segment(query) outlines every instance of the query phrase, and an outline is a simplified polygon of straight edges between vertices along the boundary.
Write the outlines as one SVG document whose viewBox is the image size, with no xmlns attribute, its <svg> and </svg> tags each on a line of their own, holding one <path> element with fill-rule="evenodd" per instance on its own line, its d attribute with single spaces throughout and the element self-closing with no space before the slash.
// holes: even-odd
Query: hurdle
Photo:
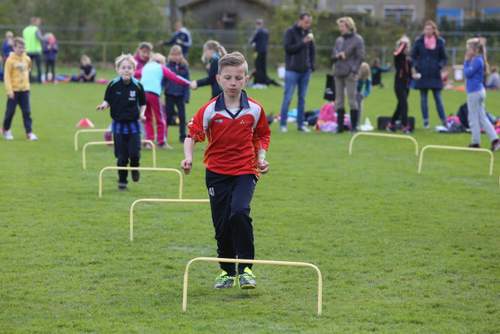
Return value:
<svg viewBox="0 0 500 334">
<path fill-rule="evenodd" d="M 145 167 L 136 167 L 122 166 L 124 167 L 116 166 L 109 166 L 101 169 L 99 173 L 99 198 L 102 198 L 103 188 L 103 175 L 105 171 L 112 170 L 116 170 L 139 171 L 146 171 L 165 172 L 169 172 L 178 174 L 179 178 L 179 199 L 182 199 L 183 191 L 183 175 L 178 169 L 170 168 Z"/>
<path fill-rule="evenodd" d="M 85 171 L 87 169 L 86 158 L 86 151 L 89 146 L 106 145 L 112 145 L 115 143 L 112 141 L 95 141 L 91 142 L 85 143 L 82 149 L 82 167 Z M 152 146 L 152 151 L 153 167 L 157 167 L 156 150 L 156 146 L 153 141 L 149 140 L 141 140 L 142 143 L 148 143 Z"/>
<path fill-rule="evenodd" d="M 75 132 L 74 139 L 74 150 L 77 151 L 78 151 L 78 147 L 79 135 L 83 133 L 104 133 L 109 130 L 105 129 L 80 129 Z"/>
<path fill-rule="evenodd" d="M 285 266 L 304 267 L 308 267 L 312 268 L 316 271 L 318 279 L 317 300 L 317 313 L 319 317 L 322 312 L 322 295 L 323 281 L 321 272 L 319 268 L 315 265 L 310 263 L 304 262 L 295 262 L 283 261 L 265 260 L 235 259 L 225 258 L 203 257 L 198 257 L 192 259 L 187 263 L 184 274 L 183 288 L 182 311 L 186 313 L 187 307 L 188 279 L 189 277 L 189 269 L 192 263 L 201 261 L 208 262 L 213 262 L 217 263 L 221 262 L 226 263 L 233 263 L 237 264 L 241 263 L 248 264 L 257 264 L 272 265 Z"/>
<path fill-rule="evenodd" d="M 170 199 L 148 198 L 140 199 L 134 201 L 131 206 L 129 210 L 129 223 L 130 237 L 130 241 L 133 241 L 134 227 L 134 209 L 137 204 L 142 203 L 148 202 L 157 203 L 209 203 L 209 199 Z"/>
<path fill-rule="evenodd" d="M 415 147 L 415 153 L 417 157 L 419 153 L 418 151 L 420 149 L 417 147 L 419 147 L 418 143 L 414 137 L 406 135 L 386 134 L 382 133 L 362 132 L 357 132 L 351 139 L 349 145 L 349 155 L 352 155 L 354 141 L 361 136 L 383 137 L 387 138 L 402 139 L 412 141 Z"/>
<path fill-rule="evenodd" d="M 421 174 L 423 162 L 424 155 L 425 151 L 429 149 L 448 150 L 463 151 L 488 153 L 490 157 L 489 173 L 490 177 L 493 173 L 494 161 L 494 157 L 493 153 L 489 150 L 487 149 L 477 148 L 459 147 L 455 146 L 435 145 L 427 145 L 422 148 L 420 155 L 418 166 L 418 174 Z"/>
</svg>

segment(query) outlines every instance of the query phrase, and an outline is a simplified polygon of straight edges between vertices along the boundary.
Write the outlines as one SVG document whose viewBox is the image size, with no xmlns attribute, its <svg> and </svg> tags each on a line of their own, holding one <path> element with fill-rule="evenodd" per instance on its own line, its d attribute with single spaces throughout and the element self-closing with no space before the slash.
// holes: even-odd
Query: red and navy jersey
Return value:
<svg viewBox="0 0 500 334">
<path fill-rule="evenodd" d="M 246 92 L 242 91 L 239 110 L 232 112 L 226 108 L 223 94 L 216 97 L 200 108 L 188 125 L 189 135 L 196 142 L 202 142 L 208 137 L 208 145 L 205 151 L 204 162 L 207 168 L 211 171 L 219 174 L 230 175 L 259 174 L 257 167 L 257 154 L 260 149 L 268 150 L 270 139 L 270 130 L 263 107 L 256 101 L 247 97 Z"/>
</svg>

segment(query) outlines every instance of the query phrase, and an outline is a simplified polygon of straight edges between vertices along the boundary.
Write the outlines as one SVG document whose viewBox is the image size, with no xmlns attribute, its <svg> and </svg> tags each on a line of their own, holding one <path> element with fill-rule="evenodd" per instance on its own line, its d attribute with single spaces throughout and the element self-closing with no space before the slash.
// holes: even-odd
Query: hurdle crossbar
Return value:
<svg viewBox="0 0 500 334">
<path fill-rule="evenodd" d="M 179 178 L 179 199 L 182 199 L 183 191 L 183 177 L 182 172 L 177 169 L 171 168 L 167 168 L 145 167 L 132 167 L 126 166 L 122 167 L 118 166 L 109 166 L 103 168 L 99 173 L 99 198 L 103 197 L 102 196 L 103 190 L 103 175 L 105 171 L 112 170 L 116 170 L 139 171 L 146 171 L 165 172 L 169 172 L 178 174 Z"/>
<path fill-rule="evenodd" d="M 423 162 L 424 154 L 426 150 L 430 149 L 449 150 L 462 151 L 477 152 L 481 152 L 489 154 L 490 158 L 489 173 L 490 177 L 493 173 L 494 161 L 494 157 L 493 153 L 489 150 L 487 149 L 477 148 L 459 147 L 455 146 L 435 145 L 427 145 L 422 148 L 420 154 L 418 168 L 418 174 L 421 174 Z"/>
<path fill-rule="evenodd" d="M 318 317 L 322 312 L 322 295 L 323 281 L 321 272 L 319 268 L 315 265 L 310 263 L 304 262 L 296 262 L 282 261 L 266 260 L 234 259 L 226 258 L 204 257 L 198 257 L 192 259 L 187 263 L 184 274 L 183 289 L 182 311 L 186 313 L 187 307 L 188 279 L 189 277 L 189 269 L 192 263 L 199 261 L 221 263 L 219 262 L 228 263 L 233 263 L 237 264 L 241 263 L 246 264 L 253 264 L 276 265 L 285 266 L 308 267 L 312 268 L 316 271 L 318 279 L 317 302 L 317 311 Z"/>
<path fill-rule="evenodd" d="M 133 241 L 134 227 L 134 209 L 137 204 L 142 203 L 148 202 L 159 203 L 209 203 L 209 199 L 171 199 L 149 198 L 145 198 L 143 199 L 139 199 L 134 201 L 130 207 L 129 212 L 129 223 L 130 237 L 130 241 Z"/>
<path fill-rule="evenodd" d="M 95 141 L 91 142 L 85 143 L 82 149 L 82 166 L 85 171 L 87 167 L 86 160 L 86 151 L 89 146 L 106 145 L 114 145 L 114 141 Z M 157 167 L 156 150 L 156 146 L 154 142 L 150 140 L 143 140 L 140 142 L 150 144 L 152 148 L 152 150 L 153 167 Z"/>
<path fill-rule="evenodd" d="M 414 137 L 407 135 L 388 134 L 372 132 L 357 132 L 351 139 L 349 145 L 349 155 L 352 155 L 353 147 L 353 145 L 356 139 L 361 136 L 383 137 L 390 138 L 407 140 L 412 141 L 415 147 L 415 153 L 417 157 L 419 153 L 419 147 L 418 143 Z"/>
<path fill-rule="evenodd" d="M 76 131 L 74 137 L 74 150 L 77 151 L 78 151 L 78 145 L 79 135 L 83 133 L 104 133 L 109 130 L 105 129 L 80 129 Z"/>
</svg>

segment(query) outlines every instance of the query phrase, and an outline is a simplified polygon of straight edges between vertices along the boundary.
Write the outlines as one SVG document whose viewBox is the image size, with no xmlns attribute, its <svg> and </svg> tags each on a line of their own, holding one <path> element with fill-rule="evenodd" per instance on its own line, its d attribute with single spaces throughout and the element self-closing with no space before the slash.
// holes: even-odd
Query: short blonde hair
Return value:
<svg viewBox="0 0 500 334">
<path fill-rule="evenodd" d="M 248 64 L 244 56 L 239 52 L 233 52 L 223 56 L 223 57 L 219 59 L 218 64 L 218 71 L 219 75 L 221 73 L 223 68 L 231 66 L 236 67 L 244 65 L 245 73 L 248 73 Z"/>
<path fill-rule="evenodd" d="M 173 54 L 179 54 L 180 56 L 180 61 L 182 65 L 188 66 L 189 64 L 187 60 L 185 58 L 182 52 L 182 48 L 178 45 L 173 45 L 170 50 L 167 59 L 169 60 L 167 61 L 172 61 L 172 58 Z"/>
<path fill-rule="evenodd" d="M 359 79 L 361 80 L 365 80 L 369 78 L 370 78 L 371 73 L 371 69 L 369 64 L 365 62 L 363 62 L 360 67 L 359 72 Z"/>
<path fill-rule="evenodd" d="M 80 63 L 85 64 L 90 64 L 92 63 L 90 57 L 84 54 L 83 54 L 80 59 Z"/>
<path fill-rule="evenodd" d="M 137 63 L 133 56 L 130 54 L 123 54 L 121 55 L 115 59 L 115 69 L 118 70 L 118 69 L 121 65 L 123 62 L 128 61 L 132 66 L 135 71 L 135 69 L 137 65 Z"/>
<path fill-rule="evenodd" d="M 25 45 L 25 42 L 23 38 L 21 37 L 17 37 L 13 38 L 13 46 L 21 45 Z"/>
<path fill-rule="evenodd" d="M 354 20 L 350 17 L 347 16 L 345 17 L 338 18 L 336 22 L 338 26 L 340 23 L 344 23 L 347 26 L 350 31 L 356 33 L 357 31 L 356 26 Z"/>
<path fill-rule="evenodd" d="M 156 62 L 162 64 L 166 64 L 166 60 L 165 56 L 164 56 L 160 53 L 154 53 L 151 55 L 151 59 Z"/>
</svg>

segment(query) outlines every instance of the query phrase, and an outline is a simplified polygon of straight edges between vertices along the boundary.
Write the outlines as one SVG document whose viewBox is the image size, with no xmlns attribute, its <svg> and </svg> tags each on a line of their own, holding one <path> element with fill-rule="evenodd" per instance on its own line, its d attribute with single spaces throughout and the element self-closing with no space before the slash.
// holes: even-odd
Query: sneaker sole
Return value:
<svg viewBox="0 0 500 334">
<path fill-rule="evenodd" d="M 240 286 L 240 289 L 244 290 L 248 290 L 255 289 L 256 287 L 256 285 L 244 285 Z"/>
<path fill-rule="evenodd" d="M 234 287 L 234 285 L 230 285 L 232 286 L 228 286 L 216 287 L 214 285 L 214 289 L 219 290 L 230 289 Z"/>
</svg>

